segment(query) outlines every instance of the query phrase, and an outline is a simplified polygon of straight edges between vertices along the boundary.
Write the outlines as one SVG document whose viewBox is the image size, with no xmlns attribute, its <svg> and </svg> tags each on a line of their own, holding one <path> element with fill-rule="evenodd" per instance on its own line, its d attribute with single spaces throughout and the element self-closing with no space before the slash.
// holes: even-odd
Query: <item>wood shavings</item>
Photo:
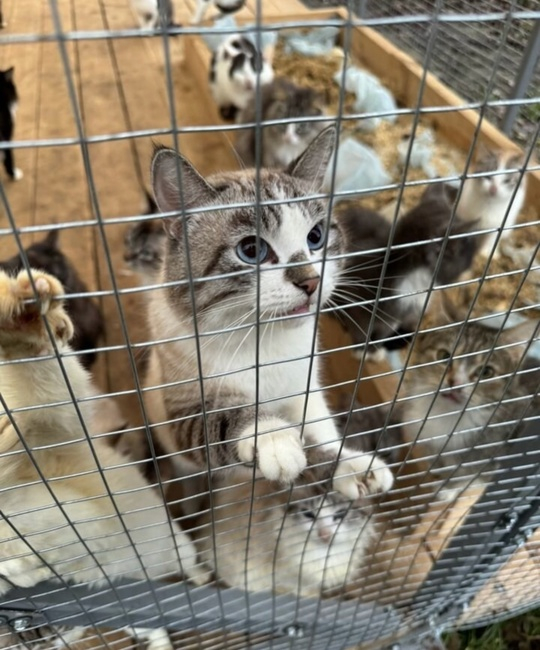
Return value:
<svg viewBox="0 0 540 650">
<path fill-rule="evenodd" d="M 503 311 L 509 309 L 518 293 L 513 307 L 528 307 L 538 318 L 537 304 L 540 299 L 540 289 L 537 282 L 538 272 L 523 281 L 523 254 L 507 255 L 513 250 L 523 250 L 540 240 L 540 224 L 536 222 L 535 210 L 530 206 L 522 211 L 518 222 L 531 222 L 530 226 L 514 230 L 509 238 L 511 246 L 502 249 L 503 253 L 491 262 L 487 275 L 509 274 L 481 281 L 485 271 L 486 258 L 477 257 L 469 276 L 475 279 L 470 284 L 445 292 L 455 304 L 467 309 L 478 292 L 474 310 L 475 315 Z M 276 74 L 287 78 L 300 85 L 308 85 L 324 95 L 329 115 L 338 115 L 340 90 L 333 78 L 342 65 L 343 53 L 338 47 L 327 56 L 308 57 L 297 54 L 284 54 L 282 45 L 278 41 L 274 63 Z M 367 132 L 359 129 L 355 119 L 342 121 L 342 138 L 353 137 L 373 148 L 395 183 L 427 180 L 425 172 L 421 169 L 409 168 L 405 177 L 399 160 L 398 145 L 412 130 L 415 116 L 399 116 L 395 123 L 382 122 L 375 131 Z M 467 154 L 435 134 L 434 151 L 432 162 L 437 175 L 445 177 L 464 173 Z M 386 218 L 392 218 L 400 192 L 400 188 L 373 193 L 344 205 L 355 203 L 369 209 L 385 212 Z M 403 188 L 399 213 L 407 211 L 417 204 L 425 189 L 425 185 Z M 355 98 L 352 93 L 346 93 L 343 106 L 344 116 L 351 113 Z M 418 136 L 432 127 L 428 119 L 424 117 L 418 122 L 416 132 Z"/>
</svg>

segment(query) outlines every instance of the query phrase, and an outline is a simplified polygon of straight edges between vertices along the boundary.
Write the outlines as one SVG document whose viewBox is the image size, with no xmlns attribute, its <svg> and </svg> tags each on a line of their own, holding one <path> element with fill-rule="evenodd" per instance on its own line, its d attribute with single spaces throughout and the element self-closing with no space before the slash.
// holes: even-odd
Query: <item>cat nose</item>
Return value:
<svg viewBox="0 0 540 650">
<path fill-rule="evenodd" d="M 320 276 L 313 276 L 315 277 L 307 278 L 294 284 L 305 292 L 307 296 L 311 296 L 316 290 L 320 282 Z"/>
<path fill-rule="evenodd" d="M 332 536 L 332 531 L 325 527 L 322 527 L 318 529 L 318 536 L 323 542 L 327 543 L 331 540 Z"/>
<path fill-rule="evenodd" d="M 495 184 L 491 184 L 489 188 L 489 193 L 491 196 L 495 196 L 497 193 L 497 187 Z"/>
</svg>

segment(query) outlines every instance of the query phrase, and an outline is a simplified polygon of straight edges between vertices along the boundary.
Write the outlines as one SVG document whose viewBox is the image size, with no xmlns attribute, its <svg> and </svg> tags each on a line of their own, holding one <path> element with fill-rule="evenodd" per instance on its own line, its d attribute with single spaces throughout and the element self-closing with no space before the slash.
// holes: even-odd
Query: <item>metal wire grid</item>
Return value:
<svg viewBox="0 0 540 650">
<path fill-rule="evenodd" d="M 271 606 L 274 623 L 283 620 L 284 612 L 295 611 L 291 625 L 279 631 L 286 636 L 285 640 L 270 640 L 271 647 L 288 647 L 296 638 L 295 647 L 345 647 L 351 643 L 387 635 L 401 627 L 424 625 L 435 608 L 438 614 L 452 600 L 478 590 L 478 581 L 465 586 L 458 582 L 449 589 L 434 609 L 433 596 L 440 593 L 428 584 L 424 593 L 419 592 L 411 608 L 399 620 L 394 610 L 363 604 L 360 599 L 353 601 L 321 601 L 309 604 L 293 597 L 257 597 L 228 590 L 223 592 L 175 585 L 156 585 L 149 591 L 149 583 L 130 585 L 125 589 L 120 585 L 110 585 L 99 594 L 103 598 L 98 609 L 85 605 L 85 598 L 93 598 L 81 588 L 73 587 L 56 595 L 53 588 L 46 586 L 33 590 L 30 603 L 35 609 L 53 613 L 53 621 L 84 623 L 88 618 L 75 614 L 78 604 L 86 614 L 99 621 L 98 636 L 100 643 L 114 645 L 99 630 L 103 627 L 122 627 L 128 619 L 140 625 L 157 625 L 156 610 L 160 620 L 171 627 L 192 629 L 196 625 L 203 625 L 211 620 L 218 629 L 228 623 L 232 633 L 213 632 L 203 633 L 194 640 L 183 638 L 181 647 L 201 647 L 207 634 L 209 647 L 246 647 L 246 635 L 267 634 L 273 630 L 261 625 L 261 611 Z M 53 38 L 58 42 L 78 131 L 78 137 L 20 143 L 21 147 L 41 147 L 79 143 L 83 155 L 94 217 L 77 223 L 64 223 L 55 227 L 66 229 L 88 225 L 96 228 L 106 254 L 107 268 L 113 291 L 98 291 L 91 294 L 97 297 L 111 295 L 115 298 L 121 318 L 124 344 L 117 346 L 103 346 L 102 351 L 126 350 L 130 356 L 134 379 L 133 394 L 139 396 L 140 409 L 144 409 L 141 384 L 138 378 L 134 354 L 138 348 L 160 342 L 131 343 L 129 339 L 129 314 L 124 313 L 120 297 L 127 294 L 151 290 L 151 287 L 123 290 L 118 288 L 103 216 L 100 209 L 100 199 L 93 180 L 94 172 L 88 150 L 90 143 L 137 138 L 146 135 L 161 135 L 168 131 L 159 129 L 88 137 L 80 114 L 73 78 L 74 71 L 66 51 L 66 41 L 83 38 L 107 39 L 140 34 L 132 29 L 124 34 L 105 31 L 101 33 L 67 33 L 62 27 L 58 5 L 51 0 L 50 8 L 55 28 Z M 507 489 L 498 492 L 491 502 L 490 515 L 507 516 L 510 506 L 521 505 L 522 509 L 536 498 L 532 487 L 513 487 L 510 480 Z M 395 534 L 406 533 L 416 513 L 414 494 L 408 489 L 401 488 L 392 493 L 392 502 L 402 510 L 401 520 L 392 522 Z M 471 541 L 474 533 L 464 525 L 454 537 L 454 543 L 465 545 L 471 559 L 484 562 L 486 549 L 497 559 L 501 555 L 489 550 L 495 540 L 490 527 L 486 539 L 477 544 Z M 407 584 L 408 577 L 396 579 L 390 574 L 375 576 L 380 582 L 364 585 L 360 590 L 364 598 L 372 602 L 382 598 L 394 588 Z M 165 70 L 173 134 L 188 132 L 208 132 L 222 127 L 184 129 L 176 127 L 173 83 L 168 55 L 168 36 L 163 36 L 166 63 Z M 12 237 L 18 232 L 37 232 L 50 228 L 50 223 L 18 230 L 16 214 L 9 209 L 8 192 L 2 187 L 2 197 L 7 213 L 9 226 L 0 233 Z M 425 65 L 428 70 L 439 44 L 437 23 L 432 22 L 425 57 Z M 496 72 L 502 60 L 506 41 L 503 37 L 495 59 L 491 77 L 487 83 L 483 105 L 487 107 Z M 523 462 L 510 454 L 512 470 L 521 469 L 530 477 L 530 468 L 536 461 L 534 447 Z M 318 626 L 304 628 L 293 621 L 300 621 L 307 612 L 319 619 Z M 107 219 L 107 226 L 118 223 L 127 225 L 141 219 L 139 215 Z M 442 567 L 436 566 L 430 574 L 430 578 L 436 586 L 438 572 L 446 577 L 444 563 Z M 413 109 L 414 116 L 413 133 L 423 112 L 418 106 Z M 413 581 L 416 568 L 414 556 L 409 563 L 409 578 Z M 521 527 L 534 529 L 537 519 L 535 514 Z M 66 605 L 69 615 L 63 612 L 59 615 L 58 599 Z M 27 42 L 43 38 L 37 34 L 21 39 Z M 344 26 L 345 34 L 351 29 L 351 16 Z M 142 599 L 139 608 L 132 603 L 139 595 Z M 12 603 L 15 607 L 23 596 L 14 596 Z M 149 608 L 152 613 L 147 621 L 143 612 Z M 445 624 L 457 619 L 454 611 Z M 409 542 L 413 548 L 419 548 L 411 536 Z M 7 414 L 16 415 L 7 406 L 3 405 Z M 108 395 L 117 396 L 121 393 L 113 389 Z M 400 187 L 405 186 L 406 170 Z M 536 269 L 533 258 L 529 269 Z M 358 378 L 364 368 L 361 361 Z M 506 38 L 509 32 L 509 23 L 506 24 Z M 340 113 L 338 119 L 348 119 Z M 383 530 L 389 526 L 387 522 L 382 525 Z M 396 547 L 388 552 L 396 554 Z M 303 26 L 301 20 L 294 26 Z M 455 557 L 451 567 L 455 570 Z M 441 10 L 440 3 L 434 9 Z M 190 282 L 193 297 L 193 281 Z M 231 629 L 231 617 L 235 621 Z M 324 631 L 321 619 L 327 627 Z M 488 277 L 485 273 L 480 282 Z"/>
<path fill-rule="evenodd" d="M 534 100 L 531 104 L 518 103 L 519 113 L 508 115 L 509 107 L 492 106 L 487 109 L 486 116 L 526 146 L 538 120 L 537 98 L 540 92 L 540 69 L 538 65 L 538 22 L 533 19 L 513 21 L 509 12 L 535 10 L 534 2 L 473 2 L 469 0 L 448 0 L 441 5 L 442 12 L 458 17 L 462 15 L 463 19 L 448 24 L 443 32 L 439 31 L 430 60 L 429 69 L 453 89 L 470 102 L 481 101 L 485 94 L 486 86 L 494 71 L 490 54 L 498 45 L 502 31 L 508 27 L 508 33 L 501 53 L 500 64 L 495 74 L 490 92 L 490 99 L 525 99 Z M 412 21 L 379 26 L 379 30 L 388 38 L 413 56 L 424 59 L 429 25 Z M 434 3 L 418 0 L 397 4 L 384 0 L 380 3 L 358 2 L 354 7 L 365 16 L 370 18 L 393 17 L 397 14 L 406 17 L 430 13 L 435 7 Z M 514 89 L 523 80 L 523 94 L 514 95 Z M 492 20 L 486 20 L 488 15 L 492 16 Z M 531 50 L 526 50 L 529 43 Z"/>
</svg>

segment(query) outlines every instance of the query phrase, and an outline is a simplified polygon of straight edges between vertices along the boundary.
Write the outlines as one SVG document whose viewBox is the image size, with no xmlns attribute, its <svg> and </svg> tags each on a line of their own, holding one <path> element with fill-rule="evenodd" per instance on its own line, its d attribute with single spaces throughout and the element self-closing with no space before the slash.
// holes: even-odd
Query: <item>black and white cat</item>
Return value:
<svg viewBox="0 0 540 650">
<path fill-rule="evenodd" d="M 0 71 L 0 140 L 3 142 L 8 142 L 12 139 L 15 123 L 15 117 L 17 108 L 18 94 L 13 80 L 14 66 L 4 71 Z M 4 167 L 10 179 L 16 181 L 22 179 L 24 173 L 14 165 L 13 153 L 10 148 L 5 148 L 3 152 Z"/>
<path fill-rule="evenodd" d="M 257 84 L 262 87 L 272 82 L 274 77 L 274 72 L 271 64 L 250 40 L 238 34 L 233 34 L 220 43 L 212 56 L 209 72 L 209 82 L 211 91 L 219 110 L 221 117 L 226 120 L 234 120 L 239 109 L 245 109 L 255 95 Z"/>
</svg>

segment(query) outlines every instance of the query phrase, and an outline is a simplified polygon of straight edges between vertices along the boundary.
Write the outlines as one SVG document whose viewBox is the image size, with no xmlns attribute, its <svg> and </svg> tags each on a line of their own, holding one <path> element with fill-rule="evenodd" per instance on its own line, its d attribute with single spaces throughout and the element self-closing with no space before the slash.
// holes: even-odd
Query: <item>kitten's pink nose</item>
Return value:
<svg viewBox="0 0 540 650">
<path fill-rule="evenodd" d="M 300 282 L 294 284 L 300 288 L 310 297 L 316 290 L 319 284 L 320 280 L 320 276 L 313 276 L 315 277 L 305 279 Z"/>
<path fill-rule="evenodd" d="M 491 184 L 489 188 L 489 194 L 492 196 L 496 196 L 497 192 L 497 187 L 495 184 Z"/>
<path fill-rule="evenodd" d="M 326 527 L 322 527 L 318 529 L 318 536 L 323 542 L 327 543 L 331 540 L 332 536 L 332 535 L 331 531 L 327 528 Z"/>
</svg>

